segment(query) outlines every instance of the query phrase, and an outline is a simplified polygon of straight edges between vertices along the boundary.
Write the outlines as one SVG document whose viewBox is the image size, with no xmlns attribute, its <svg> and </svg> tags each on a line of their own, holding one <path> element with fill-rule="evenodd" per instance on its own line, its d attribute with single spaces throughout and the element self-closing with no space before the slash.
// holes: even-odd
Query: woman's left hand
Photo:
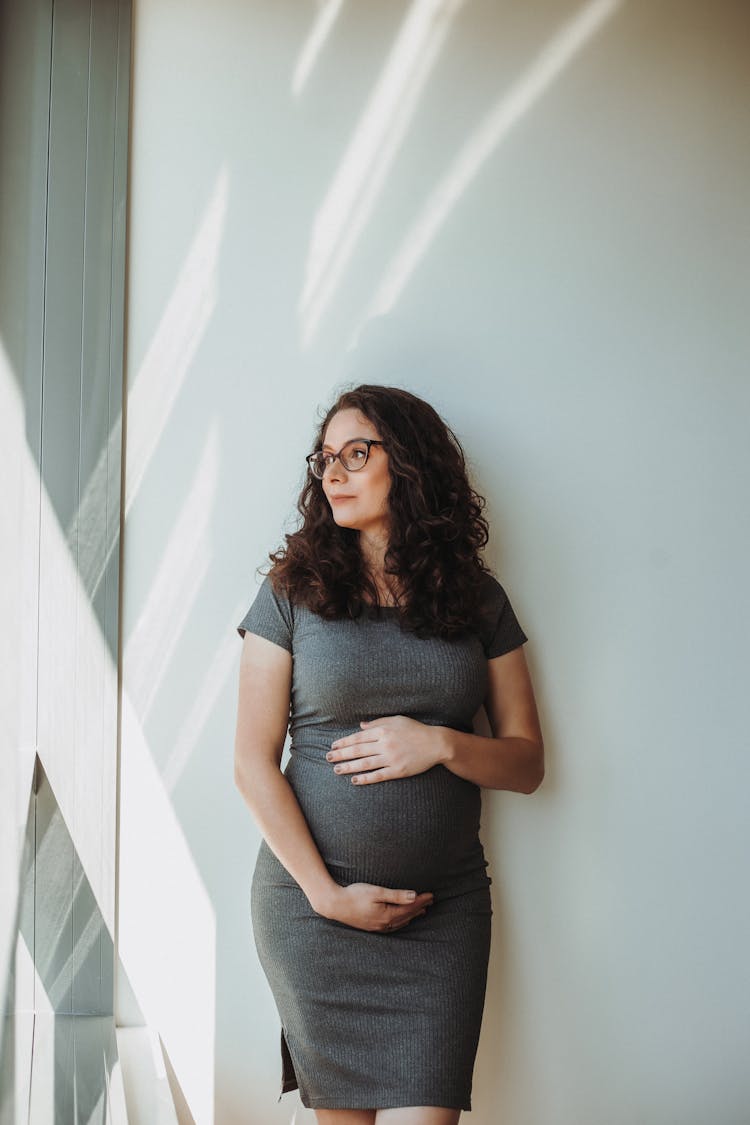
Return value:
<svg viewBox="0 0 750 1125">
<path fill-rule="evenodd" d="M 408 777 L 424 772 L 440 762 L 442 754 L 443 728 L 425 724 L 405 716 L 398 715 L 360 722 L 361 731 L 334 741 L 326 757 L 338 774 L 351 775 L 352 784 L 367 784 Z"/>
</svg>

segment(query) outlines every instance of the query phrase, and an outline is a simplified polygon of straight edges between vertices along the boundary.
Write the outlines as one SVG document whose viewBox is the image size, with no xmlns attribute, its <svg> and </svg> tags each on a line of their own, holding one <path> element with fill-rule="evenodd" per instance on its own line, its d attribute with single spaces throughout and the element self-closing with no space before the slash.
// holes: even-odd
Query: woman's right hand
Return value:
<svg viewBox="0 0 750 1125">
<path fill-rule="evenodd" d="M 433 895 L 429 892 L 417 893 L 413 891 L 387 888 L 366 883 L 356 883 L 345 886 L 335 885 L 322 904 L 313 906 L 317 913 L 355 928 L 377 932 L 391 932 L 404 927 L 416 917 L 424 914 L 433 901 Z"/>
</svg>

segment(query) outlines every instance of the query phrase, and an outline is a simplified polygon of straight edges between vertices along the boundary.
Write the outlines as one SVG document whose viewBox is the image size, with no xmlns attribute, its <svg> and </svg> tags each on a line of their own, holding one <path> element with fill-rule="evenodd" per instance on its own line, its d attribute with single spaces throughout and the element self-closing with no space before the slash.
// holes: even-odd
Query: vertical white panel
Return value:
<svg viewBox="0 0 750 1125">
<path fill-rule="evenodd" d="M 2 1021 L 0 1116 L 24 1119 L 31 1096 L 31 1120 L 105 1120 L 108 1075 L 117 1061 L 113 1022 L 117 741 L 117 678 L 123 295 L 130 5 L 118 0 L 93 4 L 88 0 L 10 0 L 1 10 L 0 225 L 0 388 L 3 458 L 2 545 L 8 581 L 3 583 L 3 692 L 3 733 L 0 820 L 2 827 L 0 970 L 11 1019 Z M 53 782 L 40 772 L 40 789 L 25 824 L 36 752 Z M 20 869 L 23 826 L 30 847 L 27 868 Z M 70 1020 L 80 1013 L 92 1014 L 76 1028 Z"/>
</svg>

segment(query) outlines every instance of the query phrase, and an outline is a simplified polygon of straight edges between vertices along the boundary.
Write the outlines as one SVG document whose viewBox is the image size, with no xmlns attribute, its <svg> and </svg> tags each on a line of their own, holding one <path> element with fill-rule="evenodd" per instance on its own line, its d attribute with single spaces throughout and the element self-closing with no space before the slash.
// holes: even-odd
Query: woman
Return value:
<svg viewBox="0 0 750 1125">
<path fill-rule="evenodd" d="M 479 555 L 488 538 L 482 498 L 472 491 L 459 441 L 427 403 L 402 389 L 364 385 L 341 395 L 323 421 L 299 503 L 302 524 L 286 541 L 238 630 L 243 638 L 234 777 L 263 834 L 252 885 L 252 918 L 256 946 L 282 1022 L 283 1091 L 295 1088 L 322 1125 L 454 1125 L 470 1103 L 471 1080 L 484 1003 L 491 913 L 487 865 L 479 838 L 480 786 L 532 793 L 544 775 L 542 735 L 522 646 L 526 639 L 503 590 Z M 493 737 L 474 735 L 472 718 L 484 702 Z M 288 723 L 292 735 L 291 758 L 284 774 L 279 766 Z"/>
</svg>

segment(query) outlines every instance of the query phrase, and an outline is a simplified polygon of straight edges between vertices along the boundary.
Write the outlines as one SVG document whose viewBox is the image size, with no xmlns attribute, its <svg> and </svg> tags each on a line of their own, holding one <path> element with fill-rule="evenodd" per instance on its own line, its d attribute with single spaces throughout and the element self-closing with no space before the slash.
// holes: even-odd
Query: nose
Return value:
<svg viewBox="0 0 750 1125">
<path fill-rule="evenodd" d="M 328 481 L 339 481 L 346 478 L 346 470 L 338 457 L 337 456 L 331 465 L 327 467 L 324 473 L 324 478 Z"/>
</svg>

